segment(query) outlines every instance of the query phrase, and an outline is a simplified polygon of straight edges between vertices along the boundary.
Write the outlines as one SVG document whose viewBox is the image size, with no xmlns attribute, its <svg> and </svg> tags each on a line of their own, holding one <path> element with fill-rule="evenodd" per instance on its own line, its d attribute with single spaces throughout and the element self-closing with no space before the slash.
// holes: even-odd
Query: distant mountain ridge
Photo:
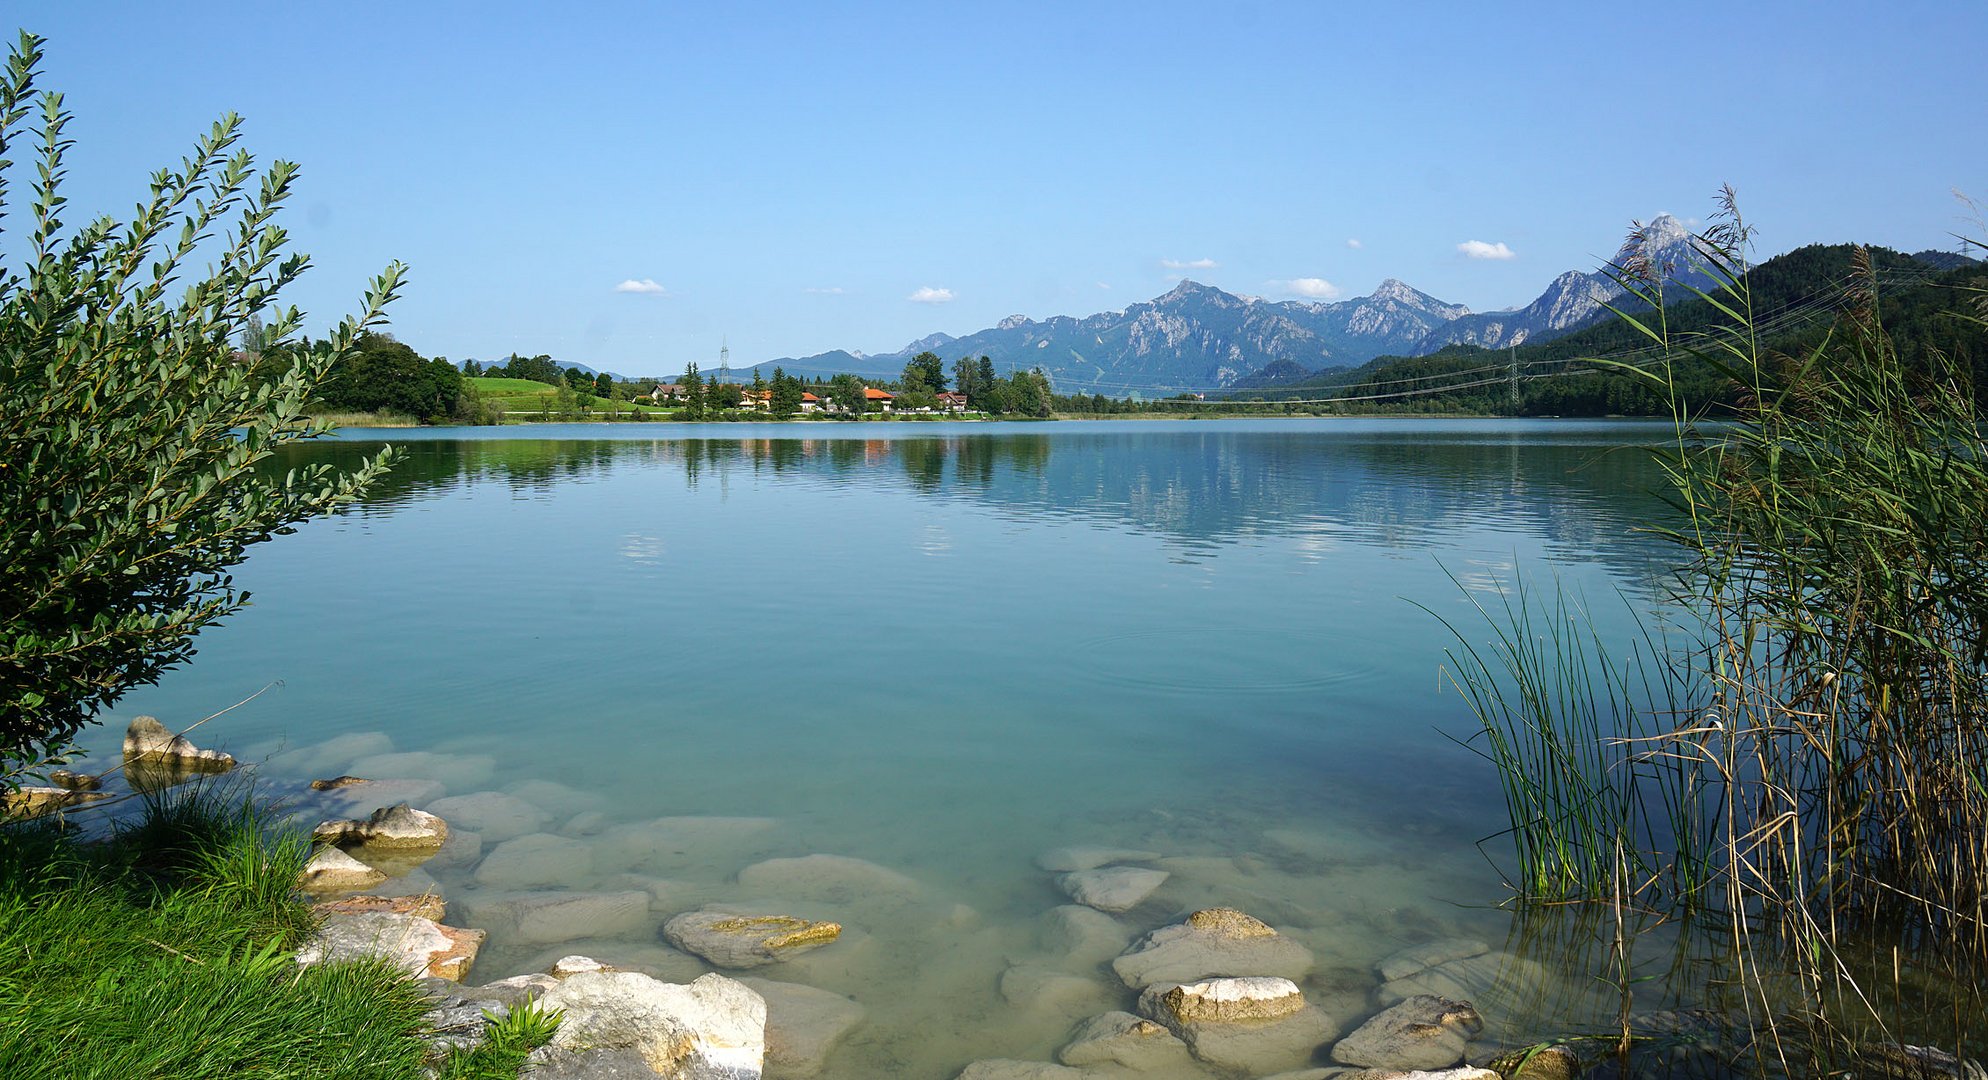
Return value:
<svg viewBox="0 0 1988 1080">
<path fill-rule="evenodd" d="M 1269 301 L 1186 280 L 1161 296 L 1114 311 L 1034 320 L 1018 313 L 969 335 L 932 334 L 889 354 L 871 354 L 842 350 L 734 367 L 737 373 L 782 366 L 790 373 L 807 376 L 847 372 L 870 378 L 897 378 L 907 359 L 925 350 L 940 353 L 949 366 L 961 356 L 989 356 L 999 370 L 1042 368 L 1058 392 L 1159 396 L 1291 383 L 1319 372 L 1353 368 L 1382 356 L 1425 356 L 1455 345 L 1501 348 L 1545 342 L 1600 322 L 1624 292 L 1601 268 L 1560 273 L 1529 305 L 1508 311 L 1479 313 L 1438 299 L 1389 277 L 1371 295 L 1336 301 Z M 1671 283 L 1708 284 L 1688 226 L 1664 213 L 1643 227 L 1647 252 Z M 1926 262 L 1967 259 L 1929 251 L 1917 256 Z"/>
</svg>

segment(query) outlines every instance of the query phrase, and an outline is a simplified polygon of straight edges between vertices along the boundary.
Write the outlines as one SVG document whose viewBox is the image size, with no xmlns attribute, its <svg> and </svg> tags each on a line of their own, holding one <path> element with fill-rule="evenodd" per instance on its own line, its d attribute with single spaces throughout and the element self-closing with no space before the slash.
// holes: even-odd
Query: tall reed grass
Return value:
<svg viewBox="0 0 1988 1080">
<path fill-rule="evenodd" d="M 1908 969 L 1950 980 L 1956 1043 L 1981 1036 L 1980 997 L 1969 989 L 1988 966 L 1988 444 L 1967 374 L 1939 359 L 1908 369 L 1885 334 L 1877 276 L 1862 257 L 1833 331 L 1813 349 L 1782 356 L 1760 341 L 1747 282 L 1749 231 L 1726 188 L 1712 225 L 1694 243 L 1712 286 L 1688 290 L 1718 308 L 1729 326 L 1677 334 L 1663 319 L 1667 268 L 1653 266 L 1636 229 L 1615 263 L 1618 280 L 1647 307 L 1618 316 L 1680 360 L 1708 364 L 1742 391 L 1738 414 L 1713 418 L 1675 409 L 1675 440 L 1658 451 L 1676 518 L 1651 527 L 1678 547 L 1678 604 L 1690 633 L 1646 637 L 1619 661 L 1562 597 L 1544 603 L 1522 593 L 1488 617 L 1499 632 L 1490 647 L 1452 649 L 1456 680 L 1482 724 L 1481 746 L 1498 767 L 1511 813 L 1515 890 L 1525 901 L 1603 901 L 1713 916 L 1730 931 L 1736 971 L 1760 1015 L 1803 1014 L 1811 1051 L 1817 1025 L 1848 1033 L 1846 1045 L 1866 1045 L 1896 1020 Z M 1632 370 L 1673 392 L 1672 364 Z M 1985 326 L 1981 309 L 1960 303 L 1953 317 Z"/>
</svg>

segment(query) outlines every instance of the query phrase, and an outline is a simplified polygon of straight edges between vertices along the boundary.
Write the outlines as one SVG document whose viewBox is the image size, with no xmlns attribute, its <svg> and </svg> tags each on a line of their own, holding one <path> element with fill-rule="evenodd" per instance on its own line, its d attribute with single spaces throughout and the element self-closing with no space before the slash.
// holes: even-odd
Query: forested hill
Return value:
<svg viewBox="0 0 1988 1080">
<path fill-rule="evenodd" d="M 1360 366 L 1291 379 L 1289 370 L 1265 374 L 1256 388 L 1232 395 L 1235 400 L 1330 400 L 1342 411 L 1472 413 L 1535 415 L 1668 415 L 1669 405 L 1648 381 L 1630 373 L 1601 371 L 1581 361 L 1599 357 L 1645 362 L 1655 359 L 1649 340 L 1618 317 L 1543 343 L 1495 350 L 1460 345 L 1421 357 L 1381 357 Z M 1886 249 L 1870 249 L 1880 280 L 1880 313 L 1906 364 L 1921 365 L 1937 351 L 1973 374 L 1976 386 L 1988 387 L 1988 331 L 1960 316 L 1974 310 L 1969 285 L 1988 289 L 1988 268 L 1976 262 L 1945 271 L 1917 258 Z M 1754 268 L 1748 276 L 1755 322 L 1768 349 L 1792 355 L 1821 341 L 1833 325 L 1852 273 L 1853 245 L 1814 245 L 1785 253 Z M 1665 317 L 1673 337 L 1730 328 L 1732 320 L 1703 299 L 1691 296 L 1666 304 Z M 1676 380 L 1693 405 L 1729 403 L 1735 390 L 1706 365 L 1686 360 L 1676 367 Z"/>
</svg>

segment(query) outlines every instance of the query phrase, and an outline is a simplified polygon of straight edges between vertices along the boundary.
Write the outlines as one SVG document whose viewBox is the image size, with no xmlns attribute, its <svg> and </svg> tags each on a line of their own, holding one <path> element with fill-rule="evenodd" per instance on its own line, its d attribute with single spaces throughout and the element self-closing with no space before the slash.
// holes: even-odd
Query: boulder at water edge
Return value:
<svg viewBox="0 0 1988 1080">
<path fill-rule="evenodd" d="M 363 844 L 373 849 L 410 852 L 439 850 L 448 838 L 449 830 L 445 821 L 436 815 L 412 809 L 406 802 L 374 810 L 367 818 L 325 821 L 313 829 L 313 840 L 343 847 Z"/>
<path fill-rule="evenodd" d="M 1214 976 L 1271 976 L 1300 979 L 1312 968 L 1313 957 L 1308 949 L 1257 919 L 1233 908 L 1212 908 L 1194 912 L 1186 921 L 1151 932 L 1111 963 L 1114 970 L 1129 988 L 1140 989 L 1160 983 L 1187 983 Z"/>
<path fill-rule="evenodd" d="M 299 888 L 310 893 L 327 893 L 371 888 L 387 880 L 387 875 L 335 847 L 326 847 L 318 850 L 305 865 L 300 875 Z"/>
<path fill-rule="evenodd" d="M 766 1003 L 754 990 L 726 977 L 710 973 L 687 985 L 665 983 L 635 972 L 584 972 L 561 980 L 538 1000 L 542 1009 L 564 1013 L 550 1047 L 562 1051 L 634 1051 L 656 1075 L 684 1080 L 756 1080 L 762 1073 L 765 1050 Z"/>
<path fill-rule="evenodd" d="M 664 937 L 674 946 L 727 968 L 750 968 L 785 960 L 836 941 L 843 931 L 840 923 L 813 921 L 789 915 L 749 915 L 709 909 L 679 914 L 664 924 Z"/>
<path fill-rule="evenodd" d="M 466 975 L 485 937 L 484 931 L 446 927 L 419 916 L 388 911 L 370 911 L 352 914 L 333 914 L 298 950 L 297 961 L 300 966 L 326 962 L 344 962 L 377 957 L 416 977 L 436 977 L 458 982 Z"/>
</svg>

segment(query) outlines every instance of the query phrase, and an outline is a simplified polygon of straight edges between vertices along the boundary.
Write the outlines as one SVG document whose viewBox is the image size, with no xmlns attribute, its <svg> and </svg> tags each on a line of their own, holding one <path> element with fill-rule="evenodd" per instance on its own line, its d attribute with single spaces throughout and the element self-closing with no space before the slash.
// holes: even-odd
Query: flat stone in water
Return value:
<svg viewBox="0 0 1988 1080">
<path fill-rule="evenodd" d="M 1068 895 L 1079 903 L 1107 912 L 1122 912 L 1137 906 L 1159 888 L 1170 876 L 1166 871 L 1116 866 L 1064 874 L 1057 881 Z"/>
<path fill-rule="evenodd" d="M 377 754 L 355 760 L 348 771 L 358 775 L 387 779 L 394 778 L 432 779 L 454 789 L 471 789 L 488 781 L 494 770 L 494 761 L 490 756 L 477 754 L 465 755 L 420 751 Z"/>
<path fill-rule="evenodd" d="M 552 891 L 462 896 L 457 904 L 468 912 L 467 920 L 525 944 L 548 944 L 628 935 L 651 925 L 647 892 L 631 890 L 614 892 Z"/>
<path fill-rule="evenodd" d="M 865 1008 L 853 1000 L 820 988 L 762 978 L 749 977 L 738 980 L 761 995 L 766 1002 L 766 1065 L 775 1075 L 801 1078 L 817 1076 L 835 1045 L 865 1019 Z"/>
<path fill-rule="evenodd" d="M 1061 847 L 1041 854 L 1036 860 L 1036 865 L 1042 870 L 1054 873 L 1085 871 L 1112 864 L 1147 862 L 1161 857 L 1160 853 L 1146 850 L 1088 846 Z"/>
<path fill-rule="evenodd" d="M 830 854 L 815 854 L 802 857 L 769 859 L 745 868 L 738 875 L 739 885 L 752 893 L 839 904 L 872 904 L 907 901 L 916 897 L 921 890 L 917 882 L 904 874 L 862 859 Z"/>
<path fill-rule="evenodd" d="M 427 807 L 429 811 L 462 828 L 478 833 L 486 844 L 494 844 L 541 831 L 547 820 L 546 812 L 516 796 L 494 791 L 484 791 L 438 799 Z"/>
<path fill-rule="evenodd" d="M 1069 963 L 1087 965 L 1101 963 L 1123 953 L 1131 934 L 1131 928 L 1112 915 L 1084 905 L 1066 904 L 1052 909 L 1044 915 L 1038 939 L 1046 952 L 1068 958 Z"/>
<path fill-rule="evenodd" d="M 1482 1019 L 1471 1005 L 1430 995 L 1418 995 L 1402 1001 L 1371 1018 L 1333 1047 L 1333 1060 L 1350 1065 L 1410 1070 L 1446 1068 L 1462 1062 L 1468 1039 L 1484 1030 Z"/>
<path fill-rule="evenodd" d="M 1176 1070 L 1185 1065 L 1189 1056 L 1186 1044 L 1161 1024 L 1121 1011 L 1112 1011 L 1090 1018 L 1079 1025 L 1072 1038 L 1058 1053 L 1058 1060 L 1069 1066 L 1117 1065 L 1140 1071 Z"/>
<path fill-rule="evenodd" d="M 1486 954 L 1491 950 L 1484 942 L 1466 938 L 1446 938 L 1401 950 L 1382 960 L 1376 968 L 1383 981 L 1390 981 L 1409 976 L 1426 969 Z"/>
<path fill-rule="evenodd" d="M 533 833 L 497 844 L 477 866 L 474 877 L 478 884 L 493 888 L 516 888 L 575 884 L 590 874 L 592 866 L 591 850 L 585 842 L 551 834 Z"/>
<path fill-rule="evenodd" d="M 1197 911 L 1185 921 L 1152 932 L 1111 963 L 1124 984 L 1136 990 L 1161 983 L 1185 983 L 1215 976 L 1274 976 L 1296 980 L 1305 976 L 1315 961 L 1309 949 L 1253 918 L 1234 909 L 1219 908 Z"/>
<path fill-rule="evenodd" d="M 724 967 L 749 968 L 781 961 L 838 940 L 843 927 L 833 922 L 813 921 L 789 915 L 740 914 L 732 911 L 709 909 L 676 915 L 663 926 L 664 937 L 673 945 Z"/>
<path fill-rule="evenodd" d="M 1063 1016 L 1109 1004 L 1114 995 L 1111 989 L 1098 980 L 1035 964 L 1016 964 L 1005 970 L 999 981 L 999 991 L 1009 1004 L 1019 1007 L 1053 1011 Z"/>
<path fill-rule="evenodd" d="M 1003 1059 L 985 1059 L 969 1063 L 957 1076 L 957 1080 L 1091 1080 L 1091 1074 L 1079 1069 L 1050 1063 Z"/>
</svg>

